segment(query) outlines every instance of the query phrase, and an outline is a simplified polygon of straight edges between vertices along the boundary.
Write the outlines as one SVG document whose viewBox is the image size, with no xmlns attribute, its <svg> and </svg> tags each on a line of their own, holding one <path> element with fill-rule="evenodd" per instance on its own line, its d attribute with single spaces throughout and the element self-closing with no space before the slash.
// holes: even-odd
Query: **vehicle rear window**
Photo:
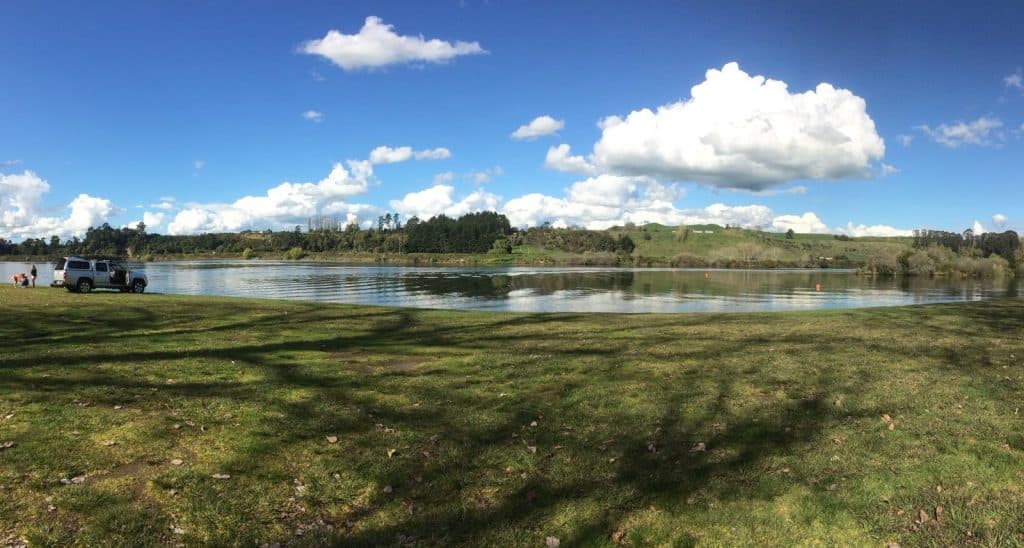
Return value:
<svg viewBox="0 0 1024 548">
<path fill-rule="evenodd" d="M 105 263 L 96 263 L 95 268 L 96 272 L 106 272 L 108 271 L 107 264 Z"/>
<path fill-rule="evenodd" d="M 55 270 L 63 270 L 66 263 L 66 259 L 62 258 L 57 260 L 54 267 Z"/>
<path fill-rule="evenodd" d="M 85 261 L 68 261 L 68 266 L 67 264 L 68 269 L 89 270 L 89 263 Z"/>
</svg>

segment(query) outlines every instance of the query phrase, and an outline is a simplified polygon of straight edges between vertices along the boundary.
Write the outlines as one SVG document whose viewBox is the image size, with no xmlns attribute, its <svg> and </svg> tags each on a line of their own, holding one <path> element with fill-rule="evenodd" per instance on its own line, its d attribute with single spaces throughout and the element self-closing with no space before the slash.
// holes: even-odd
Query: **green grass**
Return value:
<svg viewBox="0 0 1024 548">
<path fill-rule="evenodd" d="M 902 237 L 880 238 L 858 238 L 842 241 L 829 234 L 795 234 L 791 240 L 785 234 L 738 228 L 726 229 L 717 225 L 689 225 L 690 231 L 684 240 L 679 228 L 652 223 L 641 227 L 609 229 L 612 235 L 628 234 L 637 246 L 632 255 L 650 260 L 656 264 L 664 263 L 679 255 L 698 257 L 709 263 L 761 266 L 773 265 L 800 267 L 825 265 L 846 268 L 863 266 L 870 256 L 896 256 L 903 251 L 911 250 L 912 239 Z M 832 260 L 819 261 L 821 256 Z"/>
<path fill-rule="evenodd" d="M 780 314 L 637 315 L 507 314 L 431 311 L 235 299 L 101 293 L 82 295 L 47 289 L 25 290 L 4 286 L 0 292 L 0 442 L 15 442 L 0 452 L 0 544 L 28 541 L 33 545 L 139 545 L 169 543 L 219 545 L 293 544 L 542 546 L 549 535 L 568 545 L 867 545 L 1024 545 L 1024 403 L 1024 301 L 1017 299 L 954 305 Z"/>
</svg>

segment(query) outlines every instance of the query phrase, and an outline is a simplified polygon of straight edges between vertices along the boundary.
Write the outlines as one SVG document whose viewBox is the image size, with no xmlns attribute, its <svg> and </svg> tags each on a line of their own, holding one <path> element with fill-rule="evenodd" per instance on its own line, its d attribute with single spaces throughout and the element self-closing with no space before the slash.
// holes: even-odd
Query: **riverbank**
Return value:
<svg viewBox="0 0 1024 548">
<path fill-rule="evenodd" d="M 1024 299 L 949 305 L 785 314 L 600 315 L 463 313 L 239 299 L 31 290 L 0 286 L 0 491 L 0 543 L 28 540 L 33 544 L 249 544 L 272 542 L 379 544 L 543 545 L 547 536 L 571 544 L 800 544 L 885 545 L 1011 544 L 1024 542 L 1024 428 L 1019 401 L 1024 378 Z"/>
</svg>

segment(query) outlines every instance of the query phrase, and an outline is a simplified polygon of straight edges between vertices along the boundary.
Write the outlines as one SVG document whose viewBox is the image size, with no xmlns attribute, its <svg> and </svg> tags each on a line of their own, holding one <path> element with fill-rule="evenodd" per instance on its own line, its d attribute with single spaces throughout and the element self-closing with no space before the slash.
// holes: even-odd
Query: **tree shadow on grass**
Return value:
<svg viewBox="0 0 1024 548">
<path fill-rule="evenodd" d="M 829 398 L 837 389 L 854 399 L 864 387 L 833 375 L 828 367 L 809 368 L 785 397 L 749 402 L 743 391 L 772 380 L 761 365 L 738 368 L 749 356 L 768 361 L 767 345 L 795 353 L 805 347 L 840 358 L 865 350 L 895 353 L 894 343 L 876 332 L 867 337 L 842 329 L 822 334 L 791 326 L 791 334 L 720 334 L 751 321 L 742 317 L 647 316 L 641 324 L 604 316 L 447 314 L 403 310 L 300 307 L 285 314 L 267 314 L 248 322 L 229 316 L 208 329 L 188 327 L 188 316 L 164 319 L 159 327 L 174 335 L 216 333 L 218 338 L 184 352 L 215 365 L 232 359 L 260 374 L 257 380 L 200 381 L 197 376 L 171 385 L 135 377 L 117 365 L 178 363 L 183 352 L 148 349 L 112 351 L 121 339 L 113 323 L 92 331 L 102 350 L 52 356 L 60 363 L 77 367 L 71 377 L 40 377 L 36 353 L 22 347 L 25 356 L 0 360 L 0 388 L 42 400 L 66 401 L 81 389 L 95 389 L 112 404 L 126 393 L 147 396 L 193 410 L 212 400 L 264 410 L 248 427 L 253 434 L 248 444 L 224 455 L 221 467 L 235 475 L 280 475 L 280 465 L 298 447 L 323 445 L 326 434 L 351 439 L 353 452 L 337 463 L 324 453 L 318 465 L 362 469 L 365 477 L 396 488 L 395 496 L 376 491 L 357 502 L 315 498 L 308 506 L 312 516 L 277 518 L 291 532 L 310 519 L 331 527 L 308 532 L 305 541 L 368 545 L 400 542 L 481 544 L 501 539 L 532 543 L 546 535 L 537 527 L 559 515 L 568 516 L 559 536 L 568 544 L 606 543 L 622 517 L 646 506 L 772 498 L 780 492 L 751 478 L 771 471 L 771 462 L 807 449 L 839 422 L 882 414 L 889 409 L 837 410 Z M 968 306 L 965 316 L 981 325 L 1021 327 L 1019 306 L 997 307 L 994 320 Z M 248 344 L 221 334 L 268 333 L 283 325 L 305 335 Z M 668 368 L 675 362 L 684 380 L 659 385 L 644 361 Z M 386 457 L 389 442 L 377 424 L 405 433 L 396 457 Z M 387 363 L 412 357 L 431 359 L 409 371 L 388 370 Z M 894 326 L 913 325 L 905 311 L 894 311 L 877 320 Z M 353 371 L 345 353 L 372 357 L 365 371 Z M 929 357 L 957 368 L 957 356 L 937 347 Z M 265 532 L 256 526 L 251 532 L 233 532 L 232 543 L 256 539 Z M 302 389 L 302 397 L 285 399 L 266 388 Z M 863 320 L 856 314 L 837 317 L 839 324 L 853 327 Z M 519 388 L 512 399 L 498 394 L 510 384 Z M 228 422 L 209 422 L 211 432 L 228 427 Z M 574 505 L 600 509 L 575 515 Z M 315 327 L 326 323 L 340 328 L 327 333 Z M 88 371 L 97 364 L 114 365 L 114 369 Z M 295 474 L 303 477 L 306 463 L 297 462 Z M 45 345 L 44 340 L 27 340 L 25 346 Z M 636 344 L 659 348 L 646 354 Z M 168 437 L 167 429 L 148 434 Z M 394 511 L 399 499 L 407 511 Z M 686 545 L 695 538 L 673 539 Z M 287 532 L 279 540 L 296 541 Z"/>
</svg>

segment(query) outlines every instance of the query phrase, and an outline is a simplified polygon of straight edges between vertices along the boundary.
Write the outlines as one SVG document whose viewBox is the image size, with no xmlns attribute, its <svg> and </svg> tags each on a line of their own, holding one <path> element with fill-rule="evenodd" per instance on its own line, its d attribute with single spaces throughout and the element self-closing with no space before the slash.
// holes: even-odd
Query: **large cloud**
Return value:
<svg viewBox="0 0 1024 548">
<path fill-rule="evenodd" d="M 346 35 L 337 30 L 330 30 L 323 38 L 311 40 L 303 44 L 299 50 L 305 53 L 323 56 L 344 70 L 353 70 L 382 67 L 388 65 L 410 63 L 444 63 L 460 55 L 481 54 L 487 53 L 478 42 L 470 42 L 458 41 L 453 44 L 439 39 L 426 39 L 422 36 L 404 36 L 394 33 L 392 25 L 385 24 L 379 17 L 371 16 L 366 18 L 364 25 L 357 34 Z"/>
<path fill-rule="evenodd" d="M 408 219 L 414 216 L 422 220 L 426 220 L 437 215 L 444 214 L 450 217 L 458 217 L 472 212 L 483 211 L 496 211 L 502 198 L 481 189 L 473 192 L 458 201 L 454 199 L 455 188 L 451 185 L 439 184 L 421 191 L 406 194 L 401 200 L 390 200 L 390 206 Z"/>
<path fill-rule="evenodd" d="M 379 209 L 368 205 L 347 203 L 346 199 L 352 196 L 364 194 L 368 191 L 373 172 L 372 164 L 368 161 L 349 160 L 347 169 L 340 163 L 335 164 L 328 176 L 316 183 L 294 183 L 286 182 L 270 189 L 263 196 L 245 196 L 230 204 L 190 204 L 180 211 L 168 225 L 168 233 L 175 234 L 234 231 L 250 228 L 283 228 L 304 222 L 308 217 L 320 214 L 340 214 L 361 216 L 376 213 Z"/>
<path fill-rule="evenodd" d="M 749 226 L 768 226 L 771 222 L 771 210 L 764 206 L 745 206 L 733 207 L 717 204 L 698 210 L 685 210 L 676 208 L 673 202 L 682 197 L 683 192 L 674 185 L 664 185 L 649 177 L 602 174 L 574 183 L 562 198 L 536 193 L 529 194 L 507 201 L 502 210 L 515 226 L 535 226 L 548 222 L 556 226 L 581 226 L 593 229 L 601 229 L 630 222 L 641 224 L 651 222 L 666 224 L 695 224 L 711 222 Z"/>
<path fill-rule="evenodd" d="M 44 195 L 50 191 L 50 184 L 33 172 L 27 170 L 20 174 L 0 174 L 0 237 L 15 240 L 33 237 L 45 237 L 56 235 L 66 238 L 73 236 L 83 236 L 89 227 L 102 225 L 113 215 L 120 213 L 110 200 L 81 193 L 67 205 L 67 217 L 43 215 L 42 199 Z"/>
<path fill-rule="evenodd" d="M 885 146 L 866 110 L 866 101 L 847 90 L 822 82 L 815 89 L 801 93 L 790 93 L 785 82 L 747 75 L 736 63 L 729 63 L 720 70 L 708 69 L 705 81 L 691 88 L 691 99 L 661 106 L 654 111 L 647 108 L 629 113 L 625 118 L 610 116 L 601 121 L 602 136 L 594 147 L 592 159 L 603 172 L 627 175 L 645 175 L 669 180 L 694 181 L 720 187 L 760 190 L 772 185 L 800 179 L 835 179 L 868 177 L 871 163 L 884 157 Z"/>
</svg>

